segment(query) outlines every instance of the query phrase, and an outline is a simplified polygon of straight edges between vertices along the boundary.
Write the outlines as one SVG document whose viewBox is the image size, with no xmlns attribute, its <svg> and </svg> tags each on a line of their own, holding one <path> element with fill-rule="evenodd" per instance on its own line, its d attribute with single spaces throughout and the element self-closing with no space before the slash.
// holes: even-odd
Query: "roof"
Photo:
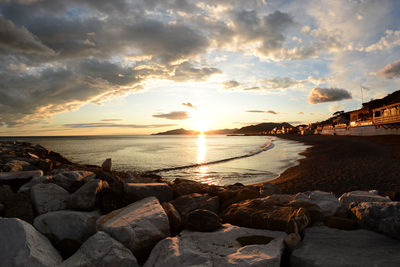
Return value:
<svg viewBox="0 0 400 267">
<path fill-rule="evenodd" d="M 400 90 L 396 91 L 391 94 L 388 94 L 387 96 L 383 98 L 370 101 L 366 103 L 363 103 L 363 108 L 368 108 L 373 109 L 381 107 L 381 106 L 394 104 L 400 102 Z"/>
</svg>

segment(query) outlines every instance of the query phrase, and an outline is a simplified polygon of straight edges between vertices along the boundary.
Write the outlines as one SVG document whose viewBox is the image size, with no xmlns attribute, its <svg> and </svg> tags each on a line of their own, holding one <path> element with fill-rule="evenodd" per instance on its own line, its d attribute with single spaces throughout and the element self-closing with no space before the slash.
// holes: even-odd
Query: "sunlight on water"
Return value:
<svg viewBox="0 0 400 267">
<path fill-rule="evenodd" d="M 199 164 L 204 162 L 207 150 L 205 137 L 204 134 L 200 134 L 199 136 L 198 134 L 197 147 L 198 154 L 197 163 Z"/>
</svg>

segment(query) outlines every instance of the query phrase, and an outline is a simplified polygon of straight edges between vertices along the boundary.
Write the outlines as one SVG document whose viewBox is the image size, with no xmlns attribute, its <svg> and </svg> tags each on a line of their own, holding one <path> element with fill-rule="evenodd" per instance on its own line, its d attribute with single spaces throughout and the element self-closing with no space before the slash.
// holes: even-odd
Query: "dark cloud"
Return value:
<svg viewBox="0 0 400 267">
<path fill-rule="evenodd" d="M 307 101 L 311 104 L 315 104 L 329 102 L 339 101 L 347 99 L 351 99 L 352 97 L 350 93 L 344 89 L 336 88 L 320 88 L 316 87 L 311 91 Z"/>
<path fill-rule="evenodd" d="M 378 72 L 378 75 L 388 79 L 396 78 L 400 77 L 400 61 L 397 61 L 392 64 L 389 64 L 387 65 L 382 69 Z"/>
<path fill-rule="evenodd" d="M 265 112 L 271 114 L 275 115 L 279 114 L 279 113 L 272 110 L 270 110 L 268 111 Z"/>
<path fill-rule="evenodd" d="M 65 124 L 62 126 L 69 128 L 154 128 L 167 127 L 176 126 L 176 124 L 153 124 L 147 125 L 127 124 L 123 124 L 109 123 L 103 122 L 105 123 L 85 123 L 69 124 Z"/>
<path fill-rule="evenodd" d="M 229 80 L 231 81 L 226 81 L 223 83 L 224 87 L 224 89 L 231 89 L 239 86 L 240 84 L 240 83 L 234 80 Z"/>
<path fill-rule="evenodd" d="M 169 113 L 159 114 L 152 115 L 154 116 L 152 117 L 161 118 L 172 120 L 183 120 L 189 118 L 188 113 L 185 111 L 173 111 Z"/>
<path fill-rule="evenodd" d="M 122 121 L 122 119 L 104 119 L 100 121 L 104 122 L 109 122 Z"/>
<path fill-rule="evenodd" d="M 245 112 L 254 113 L 266 113 L 275 115 L 279 114 L 279 113 L 272 110 L 265 111 L 263 110 L 248 110 Z"/>
<path fill-rule="evenodd" d="M 201 81 L 206 79 L 210 76 L 214 74 L 218 74 L 222 72 L 220 70 L 216 68 L 204 67 L 197 68 L 193 66 L 190 62 L 187 61 L 182 63 L 175 67 L 174 73 L 171 79 L 175 81 L 185 81 L 190 80 Z"/>
<path fill-rule="evenodd" d="M 186 103 L 182 103 L 182 105 L 195 109 L 196 109 L 198 108 L 191 103 L 189 102 Z"/>
<path fill-rule="evenodd" d="M 9 49 L 12 51 L 26 53 L 30 54 L 34 53 L 42 55 L 53 55 L 54 51 L 45 45 L 35 36 L 24 27 L 18 27 L 11 21 L 0 17 L 0 45 L 4 48 Z"/>
</svg>

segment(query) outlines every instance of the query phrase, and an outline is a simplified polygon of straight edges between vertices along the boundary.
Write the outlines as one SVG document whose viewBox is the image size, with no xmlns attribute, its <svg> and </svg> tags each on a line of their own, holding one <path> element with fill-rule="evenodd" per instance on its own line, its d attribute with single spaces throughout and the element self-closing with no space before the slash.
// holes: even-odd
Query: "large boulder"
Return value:
<svg viewBox="0 0 400 267">
<path fill-rule="evenodd" d="M 4 203 L 5 207 L 4 208 L 4 217 L 14 218 L 18 218 L 25 221 L 29 223 L 32 223 L 34 218 L 34 213 L 33 208 L 30 197 L 28 195 L 19 193 L 18 194 L 14 194 L 8 197 L 6 201 Z"/>
<path fill-rule="evenodd" d="M 269 266 L 280 266 L 281 257 L 284 249 L 283 241 L 286 234 L 282 232 L 244 228 L 230 225 L 225 223 L 222 228 L 215 232 L 203 233 L 199 232 L 183 231 L 179 236 L 165 239 L 161 241 L 156 245 L 144 267 L 162 266 L 165 267 L 188 266 Z"/>
<path fill-rule="evenodd" d="M 10 172 L 29 171 L 37 169 L 28 162 L 27 161 L 19 160 L 14 160 L 7 162 L 4 167 L 6 171 Z"/>
<path fill-rule="evenodd" d="M 366 228 L 378 232 L 380 232 L 397 239 L 400 239 L 400 202 L 363 202 L 353 206 L 350 209 L 353 216 L 357 221 L 362 228 Z"/>
<path fill-rule="evenodd" d="M 219 198 L 216 196 L 212 197 L 207 194 L 202 194 L 192 193 L 194 194 L 185 195 L 178 198 L 171 202 L 173 204 L 180 214 L 182 219 L 182 224 L 186 224 L 189 213 L 197 209 L 202 209 L 209 210 L 215 213 L 218 213 L 219 207 Z"/>
<path fill-rule="evenodd" d="M 62 210 L 67 208 L 67 206 L 69 195 L 68 191 L 57 185 L 52 183 L 47 184 L 39 183 L 32 187 L 30 193 L 33 205 L 38 215 L 43 214 L 48 212 Z"/>
<path fill-rule="evenodd" d="M 34 225 L 37 230 L 48 237 L 56 247 L 60 250 L 63 257 L 68 257 L 74 253 L 80 246 L 84 242 L 92 235 L 96 232 L 96 220 L 100 217 L 100 213 L 98 211 L 90 212 L 85 212 L 65 210 L 61 211 L 50 212 L 36 217 L 34 221 Z"/>
<path fill-rule="evenodd" d="M 275 202 L 267 197 L 265 198 L 249 200 L 234 204 L 227 208 L 222 215 L 224 222 L 230 223 L 235 225 L 253 228 L 266 229 L 280 231 L 284 231 L 288 233 L 295 232 L 301 232 L 310 224 L 311 220 L 307 209 L 300 207 L 301 208 L 290 206 L 279 206 L 275 204 Z"/>
<path fill-rule="evenodd" d="M 345 193 L 340 196 L 339 199 L 340 202 L 343 207 L 348 208 L 350 203 L 354 202 L 357 204 L 363 202 L 387 202 L 391 201 L 390 199 L 379 195 L 378 196 L 377 192 L 374 190 L 370 191 L 354 191 Z"/>
<path fill-rule="evenodd" d="M 262 184 L 261 188 L 260 189 L 260 197 L 264 197 L 269 196 L 275 194 L 281 194 L 281 190 L 278 185 L 272 184 L 267 182 L 267 183 Z"/>
<path fill-rule="evenodd" d="M 0 218 L 0 266 L 24 266 L 28 267 L 33 266 L 50 266 L 48 267 L 56 266 L 61 263 L 62 259 L 57 250 L 53 247 L 48 239 L 41 234 L 31 225 L 21 220 L 14 218 Z"/>
<path fill-rule="evenodd" d="M 149 197 L 153 196 L 157 198 L 161 202 L 167 202 L 173 200 L 173 195 L 171 187 L 164 183 L 126 183 L 124 186 L 124 191 L 129 202 L 133 202 Z"/>
<path fill-rule="evenodd" d="M 122 267 L 127 266 L 135 267 L 139 267 L 136 259 L 130 250 L 128 249 L 119 242 L 111 237 L 105 232 L 100 231 L 91 237 L 84 243 L 82 245 L 76 253 L 62 263 L 59 267 L 74 267 L 78 266 L 83 267 L 93 267 L 91 266 L 102 267 L 117 266 Z"/>
<path fill-rule="evenodd" d="M 179 213 L 174 206 L 174 205 L 169 202 L 165 202 L 161 204 L 168 217 L 170 228 L 170 229 L 172 233 L 176 233 L 180 231 L 181 229 L 181 223 L 182 223 L 180 214 Z"/>
<path fill-rule="evenodd" d="M 31 188 L 36 185 L 42 183 L 49 183 L 51 182 L 53 177 L 51 176 L 37 176 L 39 177 L 34 177 L 28 182 L 24 184 L 18 189 L 18 193 L 25 193 L 29 195 L 30 195 Z"/>
<path fill-rule="evenodd" d="M 221 226 L 220 219 L 218 215 L 213 212 L 208 210 L 198 209 L 189 213 L 188 218 L 187 224 L 187 228 L 194 231 L 209 232 L 219 229 Z"/>
<path fill-rule="evenodd" d="M 301 267 L 334 267 L 338 266 L 359 267 L 371 266 L 382 267 L 400 266 L 400 257 L 397 255 L 400 248 L 400 242 L 377 233 L 365 230 L 345 231 L 322 226 L 320 227 L 312 227 L 305 230 L 304 239 L 294 250 L 291 256 L 291 262 L 292 266 Z"/>
<path fill-rule="evenodd" d="M 243 187 L 236 188 L 226 189 L 218 193 L 218 195 L 220 203 L 220 209 L 223 210 L 232 204 L 235 203 L 250 199 L 254 199 L 258 197 L 259 197 L 259 188 L 250 186 L 246 187 L 242 186 Z"/>
<path fill-rule="evenodd" d="M 86 171 L 65 171 L 54 175 L 53 179 L 55 183 L 70 192 L 74 192 L 75 191 L 81 186 L 87 182 L 91 181 L 91 180 L 95 179 L 96 175 L 92 172 Z"/>
<path fill-rule="evenodd" d="M 142 258 L 146 256 L 156 243 L 170 235 L 170 233 L 168 217 L 159 202 L 155 197 L 149 197 L 112 212 L 100 218 L 97 222 L 97 229 L 105 232 L 122 243 L 131 250 L 136 257 Z"/>
<path fill-rule="evenodd" d="M 292 205 L 296 202 L 298 203 L 296 204 L 303 203 L 308 203 L 313 204 L 319 207 L 319 209 L 323 217 L 332 216 L 336 213 L 337 209 L 340 207 L 340 203 L 338 199 L 331 193 L 320 191 L 307 191 L 309 192 L 299 193 L 295 196 Z"/>
<path fill-rule="evenodd" d="M 69 196 L 68 205 L 69 208 L 77 210 L 84 210 L 88 211 L 94 209 L 96 204 L 97 194 L 102 190 L 103 186 L 108 187 L 108 183 L 104 181 L 98 179 L 94 179 L 81 187 L 79 189 Z"/>
<path fill-rule="evenodd" d="M 172 185 L 172 189 L 175 197 L 183 196 L 184 195 L 196 193 L 201 194 L 205 194 L 207 193 L 211 195 L 215 195 L 221 190 L 222 190 L 220 187 L 203 183 L 200 183 L 195 181 L 183 179 L 175 179 Z"/>
<path fill-rule="evenodd" d="M 11 185 L 11 186 L 15 192 L 16 191 L 24 184 L 30 180 L 34 177 L 44 176 L 43 175 L 43 171 L 39 170 L 35 170 L 31 171 L 27 171 L 9 172 L 0 172 L 0 184 L 4 184 Z"/>
</svg>

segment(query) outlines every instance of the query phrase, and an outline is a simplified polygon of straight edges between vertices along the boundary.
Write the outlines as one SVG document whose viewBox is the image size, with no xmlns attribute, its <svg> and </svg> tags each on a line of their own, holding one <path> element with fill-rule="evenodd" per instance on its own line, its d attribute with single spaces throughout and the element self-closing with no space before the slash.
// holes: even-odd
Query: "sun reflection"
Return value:
<svg viewBox="0 0 400 267">
<path fill-rule="evenodd" d="M 198 156 L 197 163 L 199 164 L 204 162 L 206 153 L 206 146 L 205 135 L 203 134 L 199 134 L 201 135 L 198 135 L 197 145 L 198 151 Z"/>
</svg>

